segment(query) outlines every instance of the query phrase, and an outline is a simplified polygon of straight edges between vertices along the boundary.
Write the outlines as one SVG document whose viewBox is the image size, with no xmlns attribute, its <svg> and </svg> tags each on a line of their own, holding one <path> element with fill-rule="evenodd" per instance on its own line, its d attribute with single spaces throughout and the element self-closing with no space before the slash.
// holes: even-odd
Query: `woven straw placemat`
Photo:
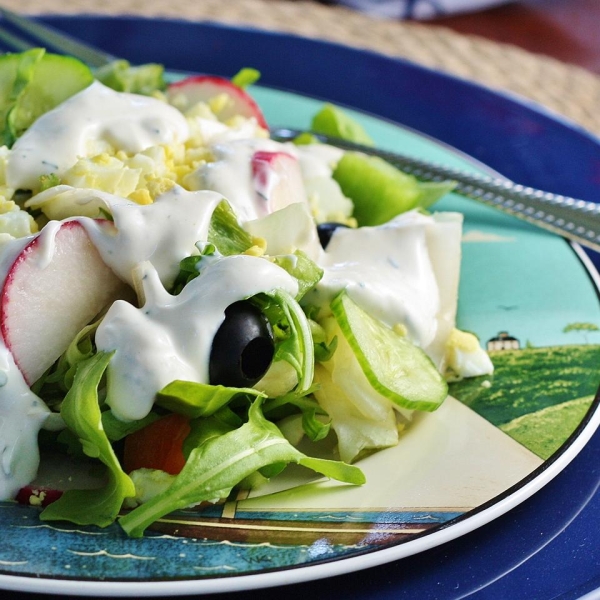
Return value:
<svg viewBox="0 0 600 600">
<path fill-rule="evenodd" d="M 596 135 L 600 135 L 600 77 L 579 67 L 568 65 L 548 57 L 532 54 L 513 46 L 497 43 L 474 36 L 461 35 L 450 30 L 421 23 L 379 20 L 342 7 L 321 5 L 307 0 L 206 0 L 107 0 L 91 3 L 84 0 L 2 0 L 4 7 L 27 14 L 56 13 L 127 14 L 197 20 L 210 20 L 233 24 L 250 25 L 269 30 L 284 31 L 373 50 L 389 55 L 400 57 L 495 88 L 520 94 L 568 118 Z"/>
</svg>

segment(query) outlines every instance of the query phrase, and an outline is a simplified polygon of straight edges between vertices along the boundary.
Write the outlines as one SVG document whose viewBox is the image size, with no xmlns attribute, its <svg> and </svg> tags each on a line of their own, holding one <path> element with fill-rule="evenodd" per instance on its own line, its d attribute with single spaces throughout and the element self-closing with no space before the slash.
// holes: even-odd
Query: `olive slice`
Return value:
<svg viewBox="0 0 600 600">
<path fill-rule="evenodd" d="M 325 249 L 329 243 L 336 229 L 340 227 L 348 228 L 348 226 L 342 223 L 334 222 L 325 222 L 317 225 L 317 231 L 320 243 L 323 249 Z"/>
<path fill-rule="evenodd" d="M 264 376 L 271 364 L 274 353 L 274 343 L 270 324 L 262 312 L 249 301 L 240 301 L 232 304 L 225 310 L 225 319 L 218 330 L 213 340 L 209 364 L 209 378 L 211 384 L 232 387 L 250 387 L 256 383 Z"/>
</svg>

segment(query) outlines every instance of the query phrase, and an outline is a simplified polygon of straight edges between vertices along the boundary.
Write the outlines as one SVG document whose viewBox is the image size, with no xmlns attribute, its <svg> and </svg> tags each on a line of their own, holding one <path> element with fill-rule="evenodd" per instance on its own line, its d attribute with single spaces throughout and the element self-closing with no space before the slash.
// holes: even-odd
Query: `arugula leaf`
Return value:
<svg viewBox="0 0 600 600">
<path fill-rule="evenodd" d="M 365 145 L 372 146 L 374 145 L 372 138 L 367 134 L 362 125 L 352 118 L 341 109 L 331 104 L 325 104 L 323 108 L 313 117 L 311 128 L 314 132 L 329 136 L 338 138 Z"/>
<path fill-rule="evenodd" d="M 210 417 L 193 419 L 189 422 L 190 428 L 190 432 L 184 442 L 182 449 L 184 455 L 187 460 L 194 449 L 211 440 L 228 433 L 242 426 L 244 422 L 238 415 L 226 408 L 219 411 Z"/>
<path fill-rule="evenodd" d="M 338 338 L 335 336 L 328 342 L 326 333 L 323 327 L 309 316 L 315 313 L 313 307 L 304 307 L 305 313 L 308 313 L 309 323 L 313 340 L 315 356 L 315 362 L 326 362 L 331 359 L 338 345 Z"/>
<path fill-rule="evenodd" d="M 312 383 L 314 372 L 314 348 L 310 325 L 301 307 L 291 295 L 282 290 L 276 290 L 268 294 L 257 295 L 252 299 L 263 312 L 269 321 L 273 329 L 275 338 L 275 351 L 273 362 L 283 360 L 289 363 L 297 373 L 298 381 L 296 391 L 300 393 L 308 391 Z"/>
<path fill-rule="evenodd" d="M 307 436 L 314 442 L 324 439 L 329 433 L 331 426 L 331 419 L 325 423 L 317 418 L 317 414 L 324 411 L 317 408 L 311 408 L 302 412 L 302 427 Z"/>
<path fill-rule="evenodd" d="M 112 357 L 111 353 L 100 352 L 79 364 L 72 386 L 64 400 L 61 409 L 61 415 L 69 428 L 79 437 L 86 455 L 98 459 L 107 467 L 108 483 L 101 489 L 67 491 L 55 502 L 49 505 L 41 514 L 41 520 L 66 520 L 82 525 L 92 524 L 103 528 L 114 522 L 125 498 L 135 496 L 135 486 L 129 477 L 123 471 L 102 426 L 102 417 L 98 402 L 98 388 L 103 375 Z"/>
<path fill-rule="evenodd" d="M 93 341 L 93 337 L 100 321 L 100 320 L 85 327 L 78 333 L 58 360 L 32 387 L 32 391 L 41 396 L 52 406 L 59 404 L 63 399 L 64 393 L 71 388 L 77 367 L 79 363 L 91 357 L 96 351 Z"/>
<path fill-rule="evenodd" d="M 271 420 L 277 420 L 277 415 L 282 416 L 281 411 L 287 406 L 292 406 L 300 410 L 302 427 L 305 434 L 314 442 L 318 441 L 326 437 L 330 430 L 331 420 L 324 421 L 317 416 L 328 416 L 327 413 L 311 395 L 315 391 L 320 387 L 318 385 L 314 385 L 303 395 L 293 392 L 277 398 L 267 400 L 264 404 L 264 414 Z"/>
<path fill-rule="evenodd" d="M 238 388 L 207 384 L 189 381 L 175 380 L 167 385 L 158 393 L 157 400 L 158 405 L 171 411 L 191 418 L 206 417 L 210 416 L 228 404 L 237 396 L 244 395 L 256 398 L 265 394 L 251 388 Z"/>
<path fill-rule="evenodd" d="M 301 392 L 309 390 L 313 380 L 314 372 L 314 347 L 309 324 L 300 306 L 288 293 L 282 290 L 277 290 L 270 296 L 276 301 L 286 317 L 290 328 L 288 339 L 277 347 L 274 359 L 285 360 L 295 368 L 299 379 L 297 391 Z"/>
<path fill-rule="evenodd" d="M 113 442 L 118 441 L 124 438 L 128 435 L 144 428 L 160 418 L 160 415 L 155 412 L 151 412 L 142 419 L 136 421 L 126 422 L 119 419 L 109 410 L 102 411 L 102 426 L 109 440 Z"/>
<path fill-rule="evenodd" d="M 257 471 L 276 464 L 275 471 L 280 469 L 279 463 L 298 463 L 326 476 L 348 483 L 359 485 L 365 482 L 364 474 L 356 467 L 339 462 L 308 457 L 297 450 L 284 438 L 277 427 L 263 417 L 261 410 L 261 399 L 257 399 L 249 409 L 249 421 L 236 430 L 209 438 L 192 451 L 183 469 L 168 489 L 121 518 L 119 522 L 127 534 L 133 537 L 141 537 L 144 531 L 150 524 L 170 512 L 205 501 L 215 501 L 227 497 L 236 484 Z"/>
</svg>

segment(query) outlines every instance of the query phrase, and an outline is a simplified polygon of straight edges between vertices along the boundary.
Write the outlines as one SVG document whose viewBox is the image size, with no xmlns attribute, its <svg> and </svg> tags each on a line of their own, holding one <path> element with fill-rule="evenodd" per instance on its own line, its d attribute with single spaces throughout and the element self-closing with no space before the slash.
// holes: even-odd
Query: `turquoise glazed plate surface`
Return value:
<svg viewBox="0 0 600 600">
<path fill-rule="evenodd" d="M 458 326 L 476 333 L 494 361 L 495 375 L 452 384 L 451 396 L 437 412 L 420 416 L 402 437 L 400 445 L 360 461 L 368 483 L 358 488 L 305 478 L 294 471 L 251 493 L 233 497 L 218 507 L 180 511 L 160 520 L 142 539 L 128 539 L 117 525 L 105 529 L 39 522 L 38 509 L 0 502 L 0 587 L 13 590 L 96 595 L 167 595 L 224 592 L 313 580 L 380 565 L 426 551 L 463 536 L 506 513 L 546 485 L 573 460 L 593 434 L 600 420 L 596 395 L 600 376 L 600 309 L 597 280 L 590 256 L 559 238 L 452 194 L 434 208 L 461 212 L 465 215 Z M 347 104 L 381 114 L 353 113 L 380 146 L 467 169 L 482 170 L 478 162 L 458 150 L 389 120 L 398 116 L 362 105 L 349 94 Z M 271 124 L 304 128 L 323 103 L 312 88 L 293 93 L 261 86 L 252 91 Z M 90 28 L 91 35 L 100 35 L 102 26 L 129 24 L 135 38 L 137 20 L 66 20 L 62 26 Z M 244 30 L 213 27 L 233 48 Z M 197 63 L 197 69 L 231 76 L 218 65 Z M 454 141 L 442 126 L 427 132 L 445 141 Z M 184 40 L 195 31 L 191 24 L 170 24 L 180 28 Z M 178 69 L 185 66 L 165 57 L 147 56 Z M 443 89 L 449 80 L 426 71 Z M 468 135 L 488 144 L 484 130 Z M 498 112 L 513 101 L 498 96 Z M 402 62 L 393 62 L 399 75 L 408 67 Z M 529 117 L 535 110 L 513 103 Z M 270 40 L 270 34 L 254 33 L 258 40 Z M 125 56 L 126 48 L 110 49 Z M 158 32 L 166 22 L 155 22 Z"/>
</svg>

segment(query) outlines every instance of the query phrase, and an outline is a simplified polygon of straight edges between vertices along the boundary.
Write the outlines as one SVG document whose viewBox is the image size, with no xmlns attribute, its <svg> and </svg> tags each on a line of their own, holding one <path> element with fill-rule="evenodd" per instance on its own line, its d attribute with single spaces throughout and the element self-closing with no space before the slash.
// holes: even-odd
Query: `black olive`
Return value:
<svg viewBox="0 0 600 600">
<path fill-rule="evenodd" d="M 337 228 L 342 227 L 348 228 L 348 226 L 344 224 L 336 222 L 326 222 L 317 225 L 317 231 L 321 245 L 325 250 L 329 243 L 333 234 Z"/>
<path fill-rule="evenodd" d="M 270 324 L 262 312 L 248 301 L 239 301 L 229 306 L 225 312 L 225 319 L 215 335 L 212 346 L 209 365 L 209 378 L 211 384 L 232 387 L 250 387 L 259 381 L 267 371 L 272 361 L 274 353 L 274 343 Z"/>
</svg>

